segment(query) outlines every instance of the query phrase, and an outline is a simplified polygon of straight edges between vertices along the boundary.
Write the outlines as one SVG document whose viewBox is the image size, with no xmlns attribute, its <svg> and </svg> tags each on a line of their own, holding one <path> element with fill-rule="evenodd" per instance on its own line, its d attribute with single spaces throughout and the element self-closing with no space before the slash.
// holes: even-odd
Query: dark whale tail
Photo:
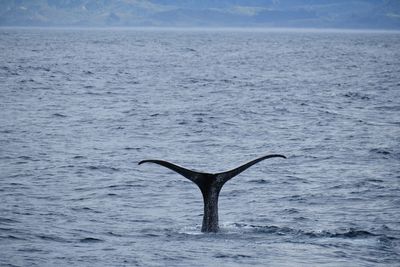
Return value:
<svg viewBox="0 0 400 267">
<path fill-rule="evenodd" d="M 204 211 L 202 227 L 202 232 L 218 232 L 218 199 L 220 191 L 225 183 L 258 162 L 270 158 L 277 157 L 286 158 L 285 156 L 277 154 L 273 154 L 260 157 L 238 167 L 228 171 L 213 174 L 211 173 L 206 173 L 190 170 L 163 160 L 144 160 L 139 162 L 138 164 L 147 163 L 155 163 L 175 171 L 196 184 L 200 189 L 202 193 L 204 202 Z"/>
</svg>

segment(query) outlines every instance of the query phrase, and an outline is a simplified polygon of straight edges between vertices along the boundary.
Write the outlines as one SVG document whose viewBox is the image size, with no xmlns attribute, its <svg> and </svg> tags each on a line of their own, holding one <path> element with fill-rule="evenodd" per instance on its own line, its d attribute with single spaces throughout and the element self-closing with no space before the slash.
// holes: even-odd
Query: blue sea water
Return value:
<svg viewBox="0 0 400 267">
<path fill-rule="evenodd" d="M 56 29 L 30 29 L 0 28 L 0 266 L 400 266 L 400 33 L 278 30 Z M 136 165 L 140 160 L 151 158 L 168 160 L 186 167 L 207 172 L 224 171 L 259 156 L 277 152 L 288 156 L 286 160 L 278 158 L 261 162 L 228 182 L 222 190 L 219 201 L 220 233 L 204 234 L 200 232 L 203 209 L 201 193 L 194 184 L 170 170 L 154 165 Z"/>
</svg>

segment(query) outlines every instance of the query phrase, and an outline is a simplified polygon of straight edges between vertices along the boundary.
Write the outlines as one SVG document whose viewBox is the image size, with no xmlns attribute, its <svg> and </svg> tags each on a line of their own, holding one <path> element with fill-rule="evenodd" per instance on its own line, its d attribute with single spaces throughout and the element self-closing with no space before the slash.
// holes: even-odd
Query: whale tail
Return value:
<svg viewBox="0 0 400 267">
<path fill-rule="evenodd" d="M 231 179 L 247 169 L 257 163 L 266 159 L 267 159 L 275 157 L 287 158 L 283 155 L 277 154 L 270 154 L 272 155 L 268 155 L 261 157 L 257 158 L 238 167 L 231 170 L 215 174 L 216 178 L 216 179 L 220 181 L 220 183 L 224 184 Z"/>
<path fill-rule="evenodd" d="M 199 172 L 192 170 L 187 169 L 178 165 L 162 160 L 143 160 L 138 163 L 140 165 L 144 163 L 154 163 L 163 166 L 180 174 L 194 183 L 199 186 L 201 190 L 206 181 L 208 176 L 209 178 L 213 175 L 212 174 Z"/>
<path fill-rule="evenodd" d="M 272 154 L 261 157 L 255 159 L 240 166 L 228 171 L 213 174 L 209 173 L 200 172 L 188 169 L 172 163 L 162 160 L 143 160 L 138 163 L 140 165 L 144 163 L 154 163 L 163 166 L 180 174 L 186 178 L 193 182 L 201 188 L 204 183 L 205 185 L 205 179 L 210 179 L 211 177 L 215 179 L 217 183 L 222 185 L 231 179 L 247 169 L 257 163 L 266 159 L 276 157 L 287 158 L 283 155 L 276 154 Z"/>
<path fill-rule="evenodd" d="M 218 199 L 221 188 L 226 182 L 260 161 L 270 158 L 277 157 L 286 158 L 285 156 L 277 154 L 273 154 L 257 158 L 238 167 L 228 171 L 213 174 L 211 173 L 207 173 L 190 170 L 172 163 L 162 160 L 143 160 L 138 163 L 140 165 L 144 163 L 154 163 L 163 166 L 180 174 L 194 183 L 199 187 L 202 193 L 204 202 L 204 211 L 202 228 L 202 232 L 218 232 Z"/>
</svg>

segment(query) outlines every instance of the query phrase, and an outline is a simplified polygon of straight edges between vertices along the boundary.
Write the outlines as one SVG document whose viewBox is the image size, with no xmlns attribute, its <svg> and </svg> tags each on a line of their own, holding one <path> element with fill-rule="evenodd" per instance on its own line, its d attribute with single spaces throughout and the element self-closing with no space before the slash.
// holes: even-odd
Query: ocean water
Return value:
<svg viewBox="0 0 400 267">
<path fill-rule="evenodd" d="M 0 266 L 400 266 L 400 33 L 323 31 L 258 30 L 74 29 L 28 29 L 0 28 Z M 285 154 L 288 159 L 274 158 L 259 163 L 228 182 L 222 190 L 219 201 L 220 233 L 200 233 L 203 209 L 201 193 L 194 184 L 174 172 L 157 165 L 136 165 L 142 159 L 164 159 L 195 170 L 218 172 L 230 169 L 259 156 L 271 153 Z"/>
</svg>

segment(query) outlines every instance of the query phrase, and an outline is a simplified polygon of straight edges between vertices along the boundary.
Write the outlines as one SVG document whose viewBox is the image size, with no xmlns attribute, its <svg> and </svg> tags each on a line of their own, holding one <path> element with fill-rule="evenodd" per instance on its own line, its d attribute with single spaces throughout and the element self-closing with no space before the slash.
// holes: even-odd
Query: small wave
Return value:
<svg viewBox="0 0 400 267">
<path fill-rule="evenodd" d="M 141 151 L 141 148 L 137 147 L 125 147 L 124 150 L 132 150 Z"/>
<path fill-rule="evenodd" d="M 366 180 L 367 182 L 380 183 L 385 182 L 383 180 L 374 178 L 371 178 Z"/>
<path fill-rule="evenodd" d="M 333 232 L 329 231 L 322 231 L 306 232 L 302 232 L 302 235 L 306 236 L 310 238 L 351 238 L 349 239 L 364 238 L 373 237 L 377 236 L 377 235 L 365 230 L 358 230 L 350 228 L 350 229 L 342 231 L 337 231 Z"/>
<path fill-rule="evenodd" d="M 290 201 L 298 202 L 300 203 L 306 201 L 306 198 L 304 196 L 298 195 L 292 195 L 290 196 L 286 196 L 282 197 L 282 199 Z"/>
<path fill-rule="evenodd" d="M 0 218 L 0 224 L 8 224 L 19 223 L 19 221 L 12 219 L 1 217 Z"/>
<path fill-rule="evenodd" d="M 14 163 L 19 165 L 23 164 L 27 164 L 27 162 L 25 161 L 21 161 L 23 162 L 19 161 Z"/>
<path fill-rule="evenodd" d="M 184 51 L 189 52 L 198 52 L 194 49 L 192 48 L 187 47 L 189 48 L 185 48 Z"/>
<path fill-rule="evenodd" d="M 17 250 L 20 252 L 30 252 L 28 253 L 37 252 L 43 252 L 43 250 L 34 248 L 22 248 Z"/>
<path fill-rule="evenodd" d="M 32 79 L 23 79 L 18 82 L 20 83 L 26 83 L 31 82 L 35 82 L 35 80 L 31 78 Z"/>
<path fill-rule="evenodd" d="M 31 160 L 33 159 L 29 156 L 19 156 L 18 159 L 27 160 Z"/>
<path fill-rule="evenodd" d="M 93 95 L 100 96 L 101 94 L 100 93 L 88 91 L 88 92 L 85 93 L 88 95 Z"/>
<path fill-rule="evenodd" d="M 79 242 L 84 243 L 93 243 L 104 242 L 104 240 L 96 238 L 88 237 L 85 238 L 81 239 L 80 238 Z"/>
<path fill-rule="evenodd" d="M 270 181 L 263 179 L 259 179 L 255 180 L 251 180 L 250 183 L 262 184 L 266 184 L 271 183 Z"/>
<path fill-rule="evenodd" d="M 123 235 L 115 233 L 111 231 L 110 231 L 105 234 L 116 237 L 123 237 Z"/>
<path fill-rule="evenodd" d="M 376 234 L 366 230 L 350 228 L 348 229 L 341 229 L 334 231 L 306 231 L 299 229 L 294 229 L 289 227 L 269 226 L 263 226 L 234 223 L 233 226 L 239 229 L 250 231 L 256 233 L 260 233 L 277 235 L 284 236 L 288 235 L 300 237 L 317 238 L 344 238 L 355 239 L 375 237 L 383 237 L 386 239 L 390 239 L 392 238 L 382 234 Z"/>
<path fill-rule="evenodd" d="M 4 267 L 19 267 L 22 265 L 16 265 L 7 263 L 7 264 L 4 265 Z M 2 266 L 3 266 L 3 265 L 2 264 Z"/>
<path fill-rule="evenodd" d="M 136 85 L 141 83 L 138 81 L 130 80 L 132 81 L 128 81 L 127 83 L 132 85 Z"/>
<path fill-rule="evenodd" d="M 66 115 L 59 113 L 53 113 L 52 116 L 57 117 L 63 118 L 68 117 Z"/>
<path fill-rule="evenodd" d="M 172 233 L 176 233 L 173 231 L 171 231 L 171 229 L 162 228 L 156 229 L 158 228 L 145 228 L 141 230 L 140 233 L 141 234 L 146 237 L 159 237 L 164 235 L 165 234 L 169 235 Z"/>
<path fill-rule="evenodd" d="M 295 230 L 288 227 L 269 226 L 258 226 L 250 225 L 250 226 L 255 232 L 260 233 L 272 234 L 279 235 L 298 234 L 299 230 Z"/>
<path fill-rule="evenodd" d="M 373 148 L 375 149 L 370 149 L 369 152 L 373 154 L 379 155 L 383 158 L 387 159 L 389 158 L 400 159 L 400 153 L 398 153 L 394 152 L 389 149 L 385 148 Z"/>
<path fill-rule="evenodd" d="M 201 112 L 196 112 L 191 115 L 195 116 L 205 116 L 208 114 Z"/>
<path fill-rule="evenodd" d="M 391 153 L 388 151 L 383 149 L 377 148 L 375 149 L 371 149 L 370 152 L 378 154 L 386 155 L 390 155 Z"/>
<path fill-rule="evenodd" d="M 187 125 L 188 123 L 188 122 L 184 120 L 179 122 L 178 121 L 178 125 Z"/>
<path fill-rule="evenodd" d="M 190 78 L 186 80 L 189 81 L 187 82 L 194 84 L 201 83 L 202 86 L 203 84 L 203 86 L 209 83 L 215 82 L 215 80 L 214 79 L 200 78 Z"/>
<path fill-rule="evenodd" d="M 111 185 L 103 187 L 106 188 L 116 190 L 126 190 L 127 188 L 136 187 L 138 186 L 134 184 L 114 184 L 116 185 Z"/>
<path fill-rule="evenodd" d="M 345 93 L 344 96 L 345 97 L 353 99 L 366 100 L 370 100 L 370 97 L 367 95 L 355 92 L 347 92 L 349 93 Z"/>
<path fill-rule="evenodd" d="M 363 230 L 349 229 L 348 231 L 342 232 L 337 232 L 333 233 L 327 232 L 324 234 L 324 236 L 333 238 L 337 237 L 350 238 L 364 238 L 376 236 L 376 234 Z"/>
<path fill-rule="evenodd" d="M 38 235 L 35 237 L 37 237 L 43 240 L 47 241 L 51 241 L 65 243 L 69 242 L 65 239 L 61 237 L 52 235 Z"/>
<path fill-rule="evenodd" d="M 42 71 L 46 71 L 46 72 L 50 71 L 50 68 L 45 66 L 38 66 L 34 65 L 22 66 L 20 65 L 18 66 L 20 70 L 29 70 Z M 38 51 L 40 50 L 33 50 L 31 51 Z"/>
<path fill-rule="evenodd" d="M 32 161 L 36 162 L 41 160 L 37 159 L 35 159 L 29 156 L 24 155 L 16 157 L 21 160 L 23 161 L 19 161 L 15 163 L 18 164 L 23 164 L 28 162 L 26 161 Z"/>
<path fill-rule="evenodd" d="M 396 106 L 398 105 L 394 106 L 382 106 L 376 107 L 374 108 L 378 110 L 391 111 L 400 111 L 400 106 Z"/>
<path fill-rule="evenodd" d="M 220 80 L 222 83 L 233 84 L 234 84 L 234 81 L 227 79 L 222 79 Z"/>
<path fill-rule="evenodd" d="M 218 258 L 228 258 L 237 259 L 246 258 L 250 258 L 253 256 L 242 254 L 228 254 L 218 253 L 213 257 Z"/>
<path fill-rule="evenodd" d="M 87 167 L 87 169 L 92 170 L 96 170 L 106 172 L 117 172 L 121 170 L 118 168 L 106 166 L 102 165 L 98 166 L 91 165 Z"/>
<path fill-rule="evenodd" d="M 97 213 L 101 213 L 101 212 L 88 207 L 72 207 L 71 210 L 79 212 L 88 212 Z"/>
<path fill-rule="evenodd" d="M 9 235 L 5 236 L 0 236 L 0 239 L 9 240 L 27 240 L 24 238 L 18 237 L 14 235 Z"/>
<path fill-rule="evenodd" d="M 285 213 L 291 214 L 295 214 L 299 213 L 299 210 L 294 208 L 290 208 L 283 210 Z"/>
<path fill-rule="evenodd" d="M 350 228 L 350 229 L 343 231 L 329 232 L 331 231 L 311 232 L 307 232 L 303 235 L 313 238 L 346 238 L 355 239 L 373 237 L 377 236 L 377 235 L 368 231 L 364 230 L 358 230 Z"/>
</svg>

